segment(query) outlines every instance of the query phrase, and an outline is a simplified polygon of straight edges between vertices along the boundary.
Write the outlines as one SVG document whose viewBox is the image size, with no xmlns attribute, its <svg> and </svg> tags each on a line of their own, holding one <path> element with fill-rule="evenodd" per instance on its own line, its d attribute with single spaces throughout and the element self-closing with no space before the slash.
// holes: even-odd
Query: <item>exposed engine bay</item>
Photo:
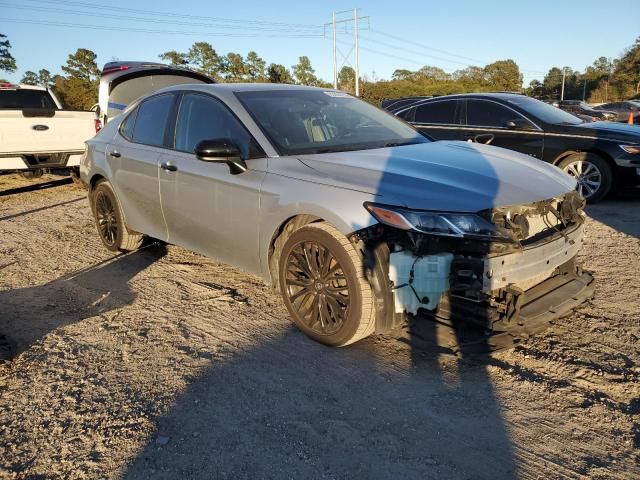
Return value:
<svg viewBox="0 0 640 480">
<path fill-rule="evenodd" d="M 388 327 L 404 314 L 426 313 L 446 322 L 465 321 L 492 332 L 518 331 L 532 333 L 540 329 L 549 320 L 561 316 L 593 295 L 593 278 L 576 264 L 575 257 L 583 242 L 584 230 L 584 200 L 574 190 L 561 197 L 526 205 L 491 209 L 476 214 L 492 224 L 500 236 L 499 240 L 472 239 L 463 237 L 433 235 L 381 224 L 356 232 L 357 240 L 366 246 L 365 251 L 379 250 L 384 245 L 388 282 L 393 297 L 394 313 L 386 313 L 387 319 L 379 321 L 382 327 Z"/>
</svg>

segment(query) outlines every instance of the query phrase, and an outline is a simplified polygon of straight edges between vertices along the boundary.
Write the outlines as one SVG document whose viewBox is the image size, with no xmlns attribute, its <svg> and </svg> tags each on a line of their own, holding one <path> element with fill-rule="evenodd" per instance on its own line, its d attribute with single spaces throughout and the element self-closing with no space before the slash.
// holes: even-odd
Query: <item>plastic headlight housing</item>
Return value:
<svg viewBox="0 0 640 480">
<path fill-rule="evenodd" d="M 630 145 L 620 145 L 620 148 L 626 152 L 626 153 L 633 154 L 640 154 L 640 146 Z"/>
<path fill-rule="evenodd" d="M 411 230 L 427 234 L 450 237 L 469 238 L 507 242 L 513 241 L 513 236 L 477 214 L 423 211 L 413 210 L 390 206 L 370 203 L 365 203 L 365 207 L 380 223 L 404 230 Z"/>
</svg>

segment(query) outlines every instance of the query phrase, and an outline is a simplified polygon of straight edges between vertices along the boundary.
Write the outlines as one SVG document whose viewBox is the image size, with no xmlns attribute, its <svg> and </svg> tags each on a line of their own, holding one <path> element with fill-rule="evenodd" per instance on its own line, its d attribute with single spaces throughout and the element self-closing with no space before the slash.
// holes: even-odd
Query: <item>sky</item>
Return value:
<svg viewBox="0 0 640 480">
<path fill-rule="evenodd" d="M 11 81 L 18 81 L 26 70 L 47 69 L 55 74 L 77 48 L 87 48 L 97 53 L 99 66 L 114 59 L 127 60 L 159 61 L 158 54 L 169 50 L 186 51 L 195 41 L 207 41 L 221 54 L 235 52 L 245 55 L 252 49 L 269 63 L 280 63 L 290 68 L 302 54 L 308 56 L 319 77 L 331 82 L 333 75 L 331 28 L 322 26 L 332 21 L 332 12 L 348 11 L 337 15 L 338 20 L 352 18 L 354 6 L 363 19 L 359 22 L 360 72 L 370 78 L 388 79 L 394 70 L 401 68 L 415 70 L 424 65 L 437 66 L 449 72 L 471 65 L 483 65 L 496 60 L 512 58 L 520 66 L 526 85 L 534 78 L 541 79 L 552 66 L 568 66 L 580 72 L 600 56 L 617 58 L 640 36 L 640 0 L 503 0 L 451 0 L 440 2 L 425 0 L 342 1 L 330 0 L 308 2 L 301 0 L 233 1 L 201 0 L 109 0 L 0 0 L 0 32 L 8 36 L 19 70 L 14 74 L 0 73 Z M 355 65 L 353 47 L 353 21 L 339 24 L 338 43 L 338 65 Z"/>
</svg>

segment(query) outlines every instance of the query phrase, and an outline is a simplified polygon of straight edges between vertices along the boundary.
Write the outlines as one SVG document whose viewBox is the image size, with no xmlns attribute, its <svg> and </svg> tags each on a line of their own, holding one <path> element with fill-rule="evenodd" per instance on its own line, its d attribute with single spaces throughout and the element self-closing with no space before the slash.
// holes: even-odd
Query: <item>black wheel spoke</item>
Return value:
<svg viewBox="0 0 640 480">
<path fill-rule="evenodd" d="M 349 307 L 349 283 L 341 266 L 329 248 L 325 245 L 311 241 L 303 241 L 292 248 L 285 263 L 286 267 L 285 277 L 286 293 L 292 308 L 296 311 L 296 315 L 308 328 L 321 335 L 329 335 L 334 334 L 342 328 L 346 320 Z"/>
<path fill-rule="evenodd" d="M 117 219 L 114 202 L 102 191 L 98 191 L 96 198 L 96 216 L 99 232 L 104 241 L 108 244 L 111 245 L 115 244 L 117 237 Z"/>
</svg>

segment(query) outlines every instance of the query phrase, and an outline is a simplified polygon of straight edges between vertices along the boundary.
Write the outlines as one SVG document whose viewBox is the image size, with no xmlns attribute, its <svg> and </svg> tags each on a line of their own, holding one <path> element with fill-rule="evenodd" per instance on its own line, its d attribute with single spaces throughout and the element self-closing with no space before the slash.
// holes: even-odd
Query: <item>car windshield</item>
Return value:
<svg viewBox="0 0 640 480">
<path fill-rule="evenodd" d="M 575 125 L 585 123 L 581 119 L 573 115 L 558 108 L 535 99 L 521 95 L 514 95 L 514 98 L 507 101 L 519 107 L 545 123 L 559 125 Z"/>
<path fill-rule="evenodd" d="M 237 92 L 236 94 L 262 130 L 282 155 L 289 155 L 370 149 L 430 142 L 427 138 L 399 119 L 367 103 L 342 92 L 315 90 L 267 90 L 263 91 Z"/>
</svg>

